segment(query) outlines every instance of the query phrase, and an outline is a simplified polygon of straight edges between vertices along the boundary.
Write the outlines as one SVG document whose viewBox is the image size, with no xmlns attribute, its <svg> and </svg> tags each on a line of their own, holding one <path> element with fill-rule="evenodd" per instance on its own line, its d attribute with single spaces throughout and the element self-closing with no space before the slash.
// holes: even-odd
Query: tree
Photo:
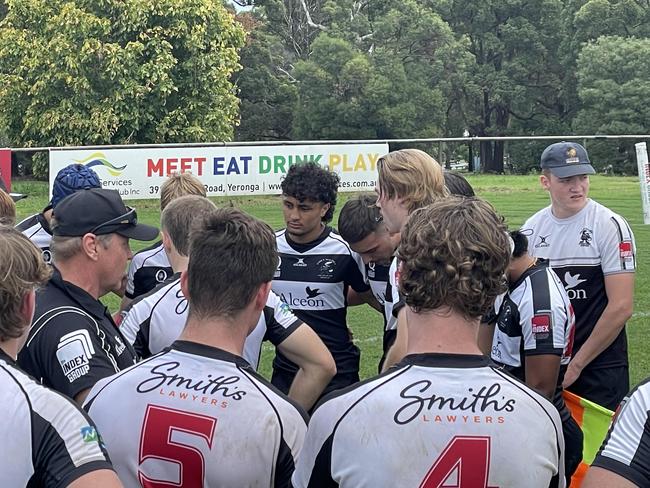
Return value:
<svg viewBox="0 0 650 488">
<path fill-rule="evenodd" d="M 295 133 L 297 137 L 340 139 L 370 138 L 436 137 L 446 134 L 450 100 L 448 94 L 456 84 L 460 64 L 467 61 L 466 48 L 455 39 L 448 25 L 433 11 L 414 0 L 390 0 L 379 3 L 346 1 L 329 2 L 322 8 L 320 22 L 325 29 L 312 44 L 312 51 L 308 60 L 296 62 L 293 74 L 298 81 L 298 101 L 295 114 Z"/>
<path fill-rule="evenodd" d="M 577 133 L 632 134 L 644 134 L 650 124 L 650 108 L 647 103 L 650 98 L 650 66 L 647 61 L 650 54 L 650 39 L 625 38 L 616 36 L 604 36 L 584 46 L 580 53 L 577 66 L 578 93 L 583 106 L 574 121 L 574 127 Z M 590 151 L 590 155 L 597 163 L 612 164 L 618 171 L 633 172 L 634 162 L 634 150 L 633 143 L 620 140 L 617 151 L 608 151 L 606 156 L 602 151 Z"/>
<path fill-rule="evenodd" d="M 15 144 L 36 145 L 139 143 L 222 140 L 231 138 L 238 111 L 238 103 L 230 78 L 238 68 L 238 50 L 244 42 L 244 31 L 221 3 L 210 0 L 10 0 L 8 14 L 0 24 L 0 121 Z"/>
<path fill-rule="evenodd" d="M 467 2 L 463 0 L 429 0 L 459 38 L 467 39 L 470 53 L 474 56 L 475 63 L 468 66 L 467 78 L 470 82 L 461 87 L 460 94 L 463 101 L 465 121 L 471 135 L 480 136 L 496 136 L 507 135 L 511 132 L 514 121 L 534 125 L 548 117 L 556 117 L 564 111 L 557 87 L 562 85 L 561 68 L 557 62 L 557 51 L 559 40 L 559 21 L 562 3 L 557 0 L 513 0 L 506 2 L 499 0 L 489 0 L 478 2 Z M 504 142 L 482 142 L 479 150 L 484 171 L 503 172 Z"/>
<path fill-rule="evenodd" d="M 281 41 L 277 36 L 268 32 L 262 19 L 250 12 L 239 16 L 248 33 L 246 44 L 241 51 L 242 70 L 235 76 L 234 81 L 239 91 L 241 106 L 240 124 L 236 131 L 236 139 L 242 141 L 269 140 L 286 140 L 291 138 L 293 119 L 293 112 L 297 94 L 295 78 L 290 74 L 291 66 L 284 55 L 285 51 Z"/>
</svg>

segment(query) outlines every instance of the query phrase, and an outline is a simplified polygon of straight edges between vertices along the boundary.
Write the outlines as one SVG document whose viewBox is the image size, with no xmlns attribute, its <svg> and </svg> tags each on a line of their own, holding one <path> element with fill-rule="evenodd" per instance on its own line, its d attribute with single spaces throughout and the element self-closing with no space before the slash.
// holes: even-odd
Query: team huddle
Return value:
<svg viewBox="0 0 650 488">
<path fill-rule="evenodd" d="M 282 210 L 286 228 L 274 232 L 266 223 L 234 207 L 217 208 L 192 174 L 173 174 L 162 184 L 160 229 L 138 222 L 136 210 L 125 206 L 117 191 L 102 189 L 98 175 L 83 165 L 71 165 L 57 174 L 49 206 L 12 228 L 12 215 L 0 198 L 0 263 L 0 381 L 4 390 L 0 486 L 93 487 L 232 487 L 267 486 L 322 487 L 566 487 L 583 458 L 583 433 L 564 403 L 564 389 L 618 412 L 582 486 L 650 487 L 650 390 L 645 382 L 630 393 L 625 323 L 632 313 L 636 264 L 635 238 L 624 218 L 588 198 L 589 176 L 595 172 L 582 145 L 563 142 L 550 145 L 541 156 L 541 183 L 552 202 L 515 230 L 456 173 L 446 172 L 426 153 L 413 149 L 394 151 L 377 160 L 377 194 L 352 197 L 341 209 L 336 230 L 331 224 L 337 202 L 338 176 L 313 162 L 290 167 L 282 183 Z M 383 316 L 383 354 L 375 377 L 360 382 L 360 352 L 347 325 L 347 308 L 366 303 Z M 276 347 L 271 381 L 256 373 L 264 340 Z M 124 298 L 113 316 L 99 299 L 110 292 Z M 162 239 L 132 256 L 128 239 L 152 241 Z"/>
</svg>

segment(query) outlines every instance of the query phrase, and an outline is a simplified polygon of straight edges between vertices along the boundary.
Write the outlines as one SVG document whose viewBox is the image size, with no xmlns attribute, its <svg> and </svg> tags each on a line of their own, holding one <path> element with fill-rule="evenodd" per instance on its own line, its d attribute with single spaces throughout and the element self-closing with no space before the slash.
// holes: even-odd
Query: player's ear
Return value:
<svg viewBox="0 0 650 488">
<path fill-rule="evenodd" d="M 323 218 L 329 210 L 331 206 L 331 204 L 330 203 L 326 203 L 322 206 L 320 214 L 321 218 Z"/>
<path fill-rule="evenodd" d="M 267 282 L 260 285 L 260 286 L 256 294 L 254 299 L 255 303 L 255 309 L 261 311 L 263 310 L 266 304 L 271 288 L 272 282 Z"/>
<path fill-rule="evenodd" d="M 32 321 L 35 309 L 35 290 L 31 290 L 24 294 L 21 301 L 20 309 L 20 315 L 26 327 L 30 325 Z"/>
<path fill-rule="evenodd" d="M 543 174 L 541 174 L 540 177 L 540 183 L 543 189 L 548 190 L 550 185 L 550 182 L 549 177 Z"/>
<path fill-rule="evenodd" d="M 161 233 L 163 246 L 166 253 L 169 255 L 170 252 L 172 248 L 172 242 L 170 237 L 164 229 L 161 229 Z"/>
<path fill-rule="evenodd" d="M 189 271 L 185 270 L 181 272 L 180 278 L 180 282 L 181 290 L 186 299 L 190 299 L 189 291 L 188 272 Z"/>
</svg>

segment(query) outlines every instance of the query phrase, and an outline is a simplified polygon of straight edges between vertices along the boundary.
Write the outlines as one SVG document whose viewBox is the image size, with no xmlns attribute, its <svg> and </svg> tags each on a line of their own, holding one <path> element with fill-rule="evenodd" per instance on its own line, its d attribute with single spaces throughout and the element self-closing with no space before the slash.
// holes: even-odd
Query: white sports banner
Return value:
<svg viewBox="0 0 650 488">
<path fill-rule="evenodd" d="M 644 224 L 650 224 L 650 165 L 648 158 L 646 143 L 644 142 L 635 144 L 638 168 L 638 174 L 640 182 L 641 190 L 642 205 L 644 217 Z"/>
<path fill-rule="evenodd" d="M 373 144 L 304 145 L 286 146 L 246 146 L 200 147 L 97 149 L 81 150 L 53 149 L 49 151 L 50 190 L 54 179 L 59 170 L 72 163 L 84 164 L 97 172 L 104 188 L 118 190 L 124 199 L 158 198 L 161 185 L 169 174 L 184 172 L 190 172 L 201 180 L 209 196 L 281 194 L 280 182 L 291 165 L 312 161 L 338 173 L 341 179 L 340 191 L 371 191 L 375 188 L 377 160 L 388 152 L 388 145 L 384 143 Z"/>
</svg>

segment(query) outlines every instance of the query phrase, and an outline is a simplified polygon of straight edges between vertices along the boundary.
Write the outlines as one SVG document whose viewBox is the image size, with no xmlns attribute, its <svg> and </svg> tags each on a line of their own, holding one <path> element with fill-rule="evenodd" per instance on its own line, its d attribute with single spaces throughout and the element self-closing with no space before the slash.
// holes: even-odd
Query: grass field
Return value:
<svg viewBox="0 0 650 488">
<path fill-rule="evenodd" d="M 647 300 L 650 290 L 650 281 L 648 274 L 650 267 L 650 227 L 643 224 L 638 178 L 594 176 L 591 181 L 590 196 L 625 217 L 631 225 L 636 238 L 638 256 L 638 269 L 636 275 L 635 306 L 634 314 L 628 325 L 631 371 L 631 382 L 634 386 L 650 374 L 650 352 L 646 349 L 650 341 L 646 338 L 650 319 L 650 305 Z M 477 175 L 468 178 L 479 195 L 492 203 L 506 218 L 510 227 L 515 228 L 523 223 L 527 217 L 548 204 L 548 196 L 540 187 L 537 176 L 503 176 Z M 366 306 L 351 308 L 348 321 L 362 353 L 361 366 L 361 377 L 365 378 L 374 374 L 381 352 L 382 322 L 380 315 Z M 223 205 L 231 203 L 266 221 L 275 229 L 284 227 L 279 197 L 259 197 L 214 198 L 215 203 Z M 47 203 L 47 183 L 31 181 L 16 181 L 11 190 L 28 194 L 28 198 L 17 203 L 19 220 L 41 210 Z M 130 201 L 137 208 L 139 221 L 157 225 L 159 218 L 158 200 Z M 268 376 L 273 352 L 271 347 L 265 346 L 261 369 Z M 104 298 L 110 310 L 115 310 L 119 303 L 117 297 L 111 295 Z M 136 250 L 148 244 L 133 241 L 132 246 Z M 349 194 L 340 195 L 338 210 Z M 338 211 L 334 219 L 335 224 L 338 217 Z"/>
</svg>

